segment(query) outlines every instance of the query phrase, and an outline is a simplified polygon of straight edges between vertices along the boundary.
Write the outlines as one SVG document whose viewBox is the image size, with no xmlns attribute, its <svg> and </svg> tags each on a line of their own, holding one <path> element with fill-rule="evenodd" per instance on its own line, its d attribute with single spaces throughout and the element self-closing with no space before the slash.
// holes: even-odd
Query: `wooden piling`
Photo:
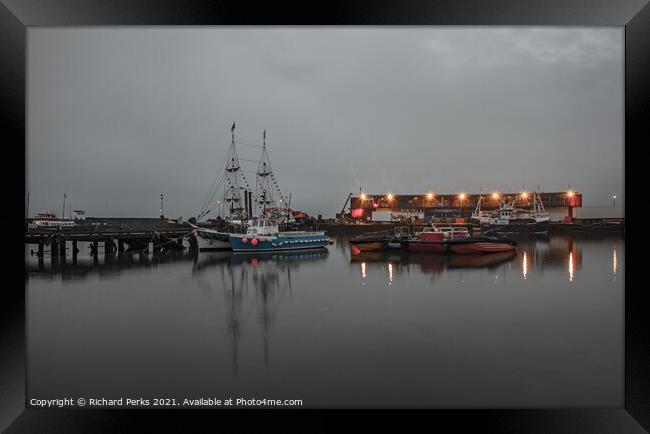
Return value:
<svg viewBox="0 0 650 434">
<path fill-rule="evenodd" d="M 40 258 L 42 258 L 44 254 L 44 245 L 43 241 L 39 241 L 38 244 L 38 249 L 37 256 Z"/>
<path fill-rule="evenodd" d="M 114 253 L 114 243 L 112 239 L 110 239 L 105 241 L 105 254 L 108 255 Z"/>
<path fill-rule="evenodd" d="M 50 252 L 52 257 L 58 257 L 59 253 L 59 245 L 58 241 L 59 240 L 53 239 L 50 245 Z"/>
<path fill-rule="evenodd" d="M 61 240 L 59 245 L 60 255 L 60 257 L 61 255 L 64 259 L 66 255 L 66 244 L 65 240 Z"/>
<path fill-rule="evenodd" d="M 120 254 L 124 253 L 125 249 L 124 247 L 124 243 L 122 239 L 118 239 L 118 253 Z"/>
<path fill-rule="evenodd" d="M 189 245 L 190 245 L 189 249 L 193 252 L 198 251 L 198 244 L 195 233 L 193 234 L 188 237 Z"/>
</svg>

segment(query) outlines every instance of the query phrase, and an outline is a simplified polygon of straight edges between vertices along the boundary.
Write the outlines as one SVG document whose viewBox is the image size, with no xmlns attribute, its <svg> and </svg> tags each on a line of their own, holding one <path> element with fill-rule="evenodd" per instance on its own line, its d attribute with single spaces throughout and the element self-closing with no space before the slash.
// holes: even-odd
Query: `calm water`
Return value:
<svg viewBox="0 0 650 434">
<path fill-rule="evenodd" d="M 623 405 L 623 299 L 624 239 L 618 235 L 587 236 L 522 239 L 516 254 L 491 256 L 443 256 L 389 252 L 352 256 L 347 239 L 341 237 L 325 251 L 285 254 L 246 255 L 227 253 L 200 253 L 197 259 L 185 256 L 155 258 L 151 255 L 89 258 L 83 245 L 77 263 L 53 263 L 48 255 L 41 263 L 27 252 L 28 390 L 31 398 L 81 397 L 236 398 L 302 399 L 305 407 L 591 407 L 619 407 Z"/>
</svg>

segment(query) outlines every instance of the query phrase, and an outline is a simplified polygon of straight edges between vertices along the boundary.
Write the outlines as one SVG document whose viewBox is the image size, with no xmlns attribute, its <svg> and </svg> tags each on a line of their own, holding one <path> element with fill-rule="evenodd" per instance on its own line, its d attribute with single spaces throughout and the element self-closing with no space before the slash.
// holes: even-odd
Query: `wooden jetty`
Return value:
<svg viewBox="0 0 650 434">
<path fill-rule="evenodd" d="M 77 242 L 91 242 L 91 254 L 96 255 L 102 243 L 105 254 L 122 253 L 129 251 L 148 252 L 149 244 L 152 244 L 154 253 L 172 249 L 183 249 L 183 239 L 188 238 L 191 247 L 195 245 L 191 226 L 185 223 L 178 223 L 162 219 L 132 218 L 89 218 L 72 227 L 49 228 L 30 228 L 25 224 L 25 243 L 38 245 L 37 255 L 43 256 L 46 246 L 50 247 L 49 251 L 52 256 L 66 256 L 67 242 L 71 243 L 72 255 L 74 259 L 79 251 Z"/>
</svg>

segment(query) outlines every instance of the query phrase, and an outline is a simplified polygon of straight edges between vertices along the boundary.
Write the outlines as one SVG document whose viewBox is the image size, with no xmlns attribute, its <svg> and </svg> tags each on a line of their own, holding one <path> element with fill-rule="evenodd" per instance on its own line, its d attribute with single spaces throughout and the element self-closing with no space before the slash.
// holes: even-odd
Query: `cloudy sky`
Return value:
<svg viewBox="0 0 650 434">
<path fill-rule="evenodd" d="M 543 191 L 563 191 L 569 185 L 583 193 L 585 206 L 610 206 L 612 194 L 623 204 L 623 28 L 446 27 L 286 28 L 121 28 L 31 28 L 28 33 L 28 187 L 31 213 L 52 210 L 60 214 L 64 191 L 75 209 L 85 209 L 89 215 L 132 216 L 158 216 L 160 193 L 165 193 L 165 215 L 189 217 L 197 214 L 223 161 L 230 142 L 230 125 L 237 121 L 237 141 L 259 145 L 265 128 L 271 160 L 282 191 L 292 194 L 292 205 L 315 215 L 335 216 L 350 192 L 392 193 L 517 191 L 539 185 Z M 243 159 L 258 160 L 259 148 L 241 145 L 238 152 Z M 242 162 L 252 171 L 255 163 Z"/>
</svg>

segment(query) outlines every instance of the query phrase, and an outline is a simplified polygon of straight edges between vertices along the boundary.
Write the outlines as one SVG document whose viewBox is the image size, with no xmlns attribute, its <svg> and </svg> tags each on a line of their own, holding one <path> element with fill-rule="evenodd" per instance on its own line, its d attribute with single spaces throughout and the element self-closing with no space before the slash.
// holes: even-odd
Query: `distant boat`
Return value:
<svg viewBox="0 0 650 434">
<path fill-rule="evenodd" d="M 234 252 L 260 252 L 315 249 L 326 248 L 330 241 L 328 236 L 323 232 L 292 231 L 284 232 L 280 232 L 278 228 L 278 221 L 272 218 L 259 217 L 253 219 L 250 223 L 245 234 L 239 234 L 233 233 L 229 234 L 229 240 L 231 247 Z"/>
<path fill-rule="evenodd" d="M 408 251 L 415 252 L 448 253 L 464 254 L 479 253 L 490 253 L 511 251 L 515 251 L 516 241 L 501 237 L 471 236 L 466 228 L 448 227 L 437 228 L 435 225 L 431 227 L 426 228 L 416 236 L 402 243 Z"/>
<path fill-rule="evenodd" d="M 533 200 L 531 209 L 526 209 L 516 208 L 514 199 L 510 204 L 505 200 L 501 201 L 497 210 L 491 211 L 485 211 L 481 210 L 481 206 L 482 198 L 479 198 L 475 211 L 472 215 L 471 220 L 478 222 L 481 228 L 490 232 L 500 233 L 515 232 L 547 232 L 550 219 L 550 214 L 545 211 L 542 201 L 538 194 L 533 193 Z"/>
<path fill-rule="evenodd" d="M 75 221 L 70 219 L 66 219 L 60 218 L 54 213 L 50 212 L 51 213 L 39 213 L 34 216 L 28 224 L 28 228 L 35 229 L 44 229 L 42 228 L 51 229 L 56 229 L 64 227 L 72 227 L 76 225 Z"/>
</svg>

